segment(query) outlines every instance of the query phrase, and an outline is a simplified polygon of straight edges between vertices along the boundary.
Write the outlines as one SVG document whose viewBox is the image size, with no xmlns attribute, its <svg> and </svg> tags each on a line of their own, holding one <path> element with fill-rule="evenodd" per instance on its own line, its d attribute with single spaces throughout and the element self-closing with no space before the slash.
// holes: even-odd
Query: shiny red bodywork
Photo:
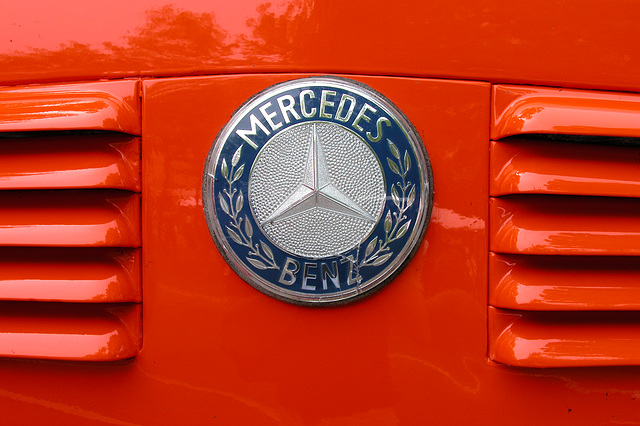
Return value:
<svg viewBox="0 0 640 426">
<path fill-rule="evenodd" d="M 636 182 L 640 175 L 637 146 L 640 134 L 640 97 L 629 94 L 498 85 L 493 87 L 490 193 L 489 280 L 489 359 L 509 365 L 523 367 L 590 367 L 640 364 L 640 351 L 635 338 L 640 322 L 635 304 L 639 264 L 640 207 Z"/>
<path fill-rule="evenodd" d="M 0 105 L 3 115 L 3 120 L 0 131 L 4 132 L 23 131 L 42 131 L 63 130 L 72 128 L 121 132 L 136 135 L 140 135 L 140 102 L 135 81 L 119 81 L 121 82 L 57 85 L 50 85 L 7 87 L 0 90 Z"/>
<path fill-rule="evenodd" d="M 117 81 L 83 84 L 21 86 L 3 88 L 0 103 L 0 127 L 2 131 L 0 170 L 0 239 L 2 259 L 0 263 L 0 299 L 2 303 L 2 328 L 0 332 L 0 357 L 110 362 L 135 357 L 141 348 L 141 239 L 140 103 L 138 81 Z"/>
<path fill-rule="evenodd" d="M 6 5 L 0 25 L 0 132 L 89 130 L 112 131 L 88 142 L 84 134 L 58 139 L 64 150 L 51 152 L 41 138 L 0 139 L 0 232 L 0 299 L 0 374 L 0 406 L 5 424 L 345 424 L 640 424 L 640 369 L 639 320 L 637 297 L 639 222 L 637 148 L 588 146 L 577 160 L 563 144 L 542 149 L 521 134 L 555 133 L 559 125 L 566 134 L 639 137 L 638 95 L 593 90 L 639 92 L 640 8 L 634 1 L 520 3 L 503 0 L 452 2 L 318 2 L 293 0 L 277 4 L 255 2 L 147 1 L 80 5 L 72 1 Z M 338 74 L 365 83 L 386 96 L 409 118 L 424 141 L 433 169 L 435 192 L 431 223 L 416 255 L 403 272 L 383 290 L 355 304 L 322 309 L 289 305 L 257 292 L 233 273 L 213 244 L 203 215 L 201 184 L 205 158 L 218 132 L 242 103 L 271 84 L 311 74 Z M 26 359 L 14 359 L 6 348 L 18 348 Z M 539 197 L 561 197 L 559 205 Z M 559 89 L 524 87 L 532 84 Z"/>
<path fill-rule="evenodd" d="M 638 96 L 624 93 L 591 92 L 575 90 L 519 87 L 515 86 L 498 85 L 493 88 L 493 105 L 491 138 L 495 140 L 518 134 L 551 134 L 635 137 L 640 137 L 637 117 L 640 112 L 640 100 Z"/>
<path fill-rule="evenodd" d="M 367 0 L 339 1 L 288 0 L 281 3 L 252 0 L 225 1 L 181 0 L 166 2 L 157 0 L 119 1 L 83 6 L 72 0 L 56 2 L 37 1 L 37 6 L 15 3 L 5 5 L 0 23 L 3 33 L 0 46 L 0 83 L 15 84 L 48 81 L 89 80 L 115 78 L 267 72 L 311 72 L 431 77 L 609 90 L 637 91 L 640 87 L 637 72 L 640 67 L 638 52 L 638 5 L 634 0 L 598 1 L 592 2 L 547 0 L 525 3 L 509 0 L 417 1 L 398 1 L 391 4 Z"/>
</svg>

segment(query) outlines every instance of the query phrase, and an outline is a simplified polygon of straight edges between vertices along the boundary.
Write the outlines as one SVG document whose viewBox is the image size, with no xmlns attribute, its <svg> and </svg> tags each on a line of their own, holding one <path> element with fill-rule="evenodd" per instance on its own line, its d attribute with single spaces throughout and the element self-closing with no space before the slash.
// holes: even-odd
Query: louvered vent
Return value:
<svg viewBox="0 0 640 426">
<path fill-rule="evenodd" d="M 137 80 L 97 83 L 14 87 L 0 89 L 0 356 L 7 357 L 102 361 L 125 359 L 137 355 L 141 342 L 141 314 L 140 121 L 140 104 Z"/>
<path fill-rule="evenodd" d="M 494 361 L 515 366 L 542 367 L 640 365 L 640 96 L 570 90 L 496 86 L 493 95 L 491 161 L 489 314 L 489 355 Z"/>
</svg>

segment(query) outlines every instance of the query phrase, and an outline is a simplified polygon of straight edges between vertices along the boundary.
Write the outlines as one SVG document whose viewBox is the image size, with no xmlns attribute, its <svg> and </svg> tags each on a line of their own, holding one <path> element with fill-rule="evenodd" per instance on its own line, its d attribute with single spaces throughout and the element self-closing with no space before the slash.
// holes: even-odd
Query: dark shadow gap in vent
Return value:
<svg viewBox="0 0 640 426">
<path fill-rule="evenodd" d="M 591 135 L 579 135 L 557 134 L 547 134 L 533 133 L 531 134 L 520 134 L 503 138 L 498 141 L 503 142 L 508 142 L 518 140 L 528 140 L 546 142 L 564 142 L 580 144 L 616 145 L 617 146 L 640 146 L 640 138 L 630 137 L 599 136 Z"/>
<path fill-rule="evenodd" d="M 7 132 L 0 132 L 0 139 L 4 138 L 9 139 L 23 138 L 46 137 L 73 136 L 102 135 L 128 135 L 127 133 L 112 131 L 85 129 L 87 130 L 71 130 L 49 131 L 29 131 Z"/>
</svg>

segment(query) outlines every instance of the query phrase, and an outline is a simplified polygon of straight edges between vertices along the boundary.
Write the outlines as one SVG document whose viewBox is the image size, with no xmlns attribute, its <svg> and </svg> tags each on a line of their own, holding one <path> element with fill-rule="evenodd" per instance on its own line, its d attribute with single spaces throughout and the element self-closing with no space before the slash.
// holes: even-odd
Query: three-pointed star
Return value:
<svg viewBox="0 0 640 426">
<path fill-rule="evenodd" d="M 353 201 L 349 196 L 332 184 L 321 143 L 318 136 L 315 122 L 312 129 L 311 142 L 305 163 L 305 168 L 302 182 L 261 224 L 277 222 L 303 213 L 309 210 L 318 209 L 329 211 L 365 220 L 369 222 L 375 223 L 376 219 Z"/>
</svg>

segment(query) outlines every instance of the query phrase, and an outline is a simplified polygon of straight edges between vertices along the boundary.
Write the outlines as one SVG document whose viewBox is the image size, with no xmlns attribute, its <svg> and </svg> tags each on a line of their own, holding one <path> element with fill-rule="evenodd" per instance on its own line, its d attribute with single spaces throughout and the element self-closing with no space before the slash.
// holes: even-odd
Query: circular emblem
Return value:
<svg viewBox="0 0 640 426">
<path fill-rule="evenodd" d="M 430 164 L 422 141 L 406 117 L 387 99 L 367 86 L 349 79 L 330 77 L 311 77 L 274 85 L 250 99 L 238 110 L 216 138 L 206 162 L 203 185 L 204 210 L 211 235 L 230 266 L 248 283 L 264 293 L 289 302 L 312 305 L 342 303 L 362 297 L 390 281 L 411 258 L 424 233 L 430 216 L 432 191 Z"/>
</svg>

